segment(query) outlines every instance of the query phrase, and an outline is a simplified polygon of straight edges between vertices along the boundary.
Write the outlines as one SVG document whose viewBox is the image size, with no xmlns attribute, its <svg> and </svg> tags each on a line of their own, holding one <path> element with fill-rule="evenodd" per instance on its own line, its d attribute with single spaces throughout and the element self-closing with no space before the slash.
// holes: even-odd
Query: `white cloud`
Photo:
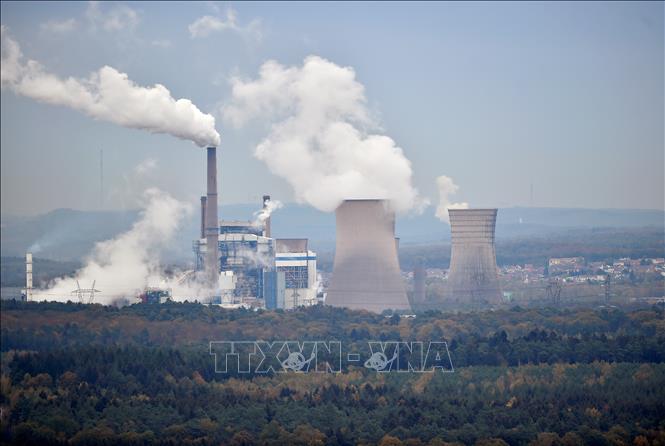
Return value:
<svg viewBox="0 0 665 446">
<path fill-rule="evenodd" d="M 107 31 L 116 31 L 129 30 L 135 28 L 138 24 L 140 20 L 139 15 L 137 11 L 124 4 L 114 4 L 109 8 L 101 8 L 99 2 L 95 1 L 90 1 L 86 12 L 86 16 L 90 24 L 93 29 L 101 28 Z"/>
<path fill-rule="evenodd" d="M 153 158 L 146 158 L 136 166 L 134 170 L 137 175 L 144 175 L 153 171 L 157 166 L 157 160 Z"/>
<path fill-rule="evenodd" d="M 225 17 L 206 15 L 199 18 L 188 26 L 191 38 L 202 38 L 216 32 L 221 32 L 229 30 L 236 32 L 244 36 L 253 38 L 255 40 L 260 41 L 262 37 L 261 24 L 260 20 L 255 19 L 245 26 L 242 26 L 238 23 L 236 11 L 229 7 L 225 12 Z"/>
<path fill-rule="evenodd" d="M 106 65 L 83 80 L 72 77 L 63 79 L 49 72 L 37 61 L 24 58 L 17 42 L 10 37 L 7 28 L 3 25 L 1 29 L 1 47 L 2 51 L 0 84 L 2 88 L 9 88 L 15 93 L 44 103 L 68 107 L 84 113 L 93 118 L 117 124 L 124 127 L 144 130 L 154 133 L 165 133 L 182 139 L 189 140 L 200 146 L 219 145 L 220 138 L 215 128 L 215 119 L 212 115 L 203 113 L 188 99 L 174 99 L 168 89 L 159 83 L 151 87 L 143 87 L 135 84 L 128 75 Z"/>
<path fill-rule="evenodd" d="M 469 209 L 469 204 L 465 202 L 453 203 L 450 200 L 450 196 L 456 194 L 459 188 L 459 186 L 454 183 L 453 179 L 442 174 L 441 176 L 437 177 L 436 181 L 439 193 L 439 204 L 436 210 L 436 217 L 445 222 L 449 222 L 449 218 L 448 209 Z"/>
<path fill-rule="evenodd" d="M 74 18 L 59 21 L 57 20 L 50 20 L 46 22 L 41 24 L 40 27 L 43 31 L 54 33 L 65 33 L 73 31 L 77 27 L 78 23 Z"/>
<path fill-rule="evenodd" d="M 367 128 L 378 128 L 367 108 L 364 87 L 355 77 L 353 68 L 339 66 L 318 56 L 308 56 L 302 66 L 285 67 L 274 61 L 263 63 L 257 80 L 243 80 L 237 77 L 232 79 L 232 100 L 222 110 L 224 118 L 236 126 L 241 126 L 251 119 L 264 118 L 271 124 L 269 135 L 259 143 L 254 152 L 255 157 L 266 163 L 270 170 L 290 183 L 299 202 L 305 202 L 323 211 L 333 211 L 344 199 L 361 198 L 390 199 L 396 211 L 421 210 L 426 203 L 412 184 L 412 168 L 402 149 L 388 136 L 366 132 Z"/>
</svg>

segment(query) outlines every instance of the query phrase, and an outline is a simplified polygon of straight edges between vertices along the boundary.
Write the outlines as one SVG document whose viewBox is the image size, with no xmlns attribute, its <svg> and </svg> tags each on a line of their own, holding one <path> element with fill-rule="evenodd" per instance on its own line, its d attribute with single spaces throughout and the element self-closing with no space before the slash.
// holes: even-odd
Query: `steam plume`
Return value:
<svg viewBox="0 0 665 446">
<path fill-rule="evenodd" d="M 392 139 L 387 136 L 367 133 L 364 129 L 377 126 L 368 112 L 363 85 L 356 80 L 354 70 L 349 67 L 341 67 L 318 56 L 308 56 L 301 67 L 285 67 L 274 61 L 268 61 L 261 66 L 258 79 L 252 80 L 232 79 L 232 101 L 222 109 L 224 118 L 239 127 L 251 119 L 266 118 L 272 124 L 269 135 L 255 148 L 255 157 L 265 162 L 272 172 L 285 179 L 292 185 L 297 202 L 305 202 L 323 211 L 332 211 L 346 198 L 377 198 L 390 199 L 396 211 L 405 211 L 425 204 L 412 184 L 412 170 L 410 162 Z"/>
<path fill-rule="evenodd" d="M 252 224 L 258 227 L 262 227 L 274 211 L 283 207 L 282 201 L 276 200 L 271 200 L 273 199 L 264 201 L 264 207 L 258 211 L 254 212 L 254 219 Z"/>
<path fill-rule="evenodd" d="M 436 181 L 439 193 L 439 204 L 436 210 L 436 217 L 445 222 L 449 222 L 448 209 L 465 209 L 469 208 L 469 204 L 465 202 L 457 203 L 450 203 L 450 196 L 455 194 L 460 187 L 453 182 L 452 178 L 442 175 L 437 178 Z"/>
<path fill-rule="evenodd" d="M 110 240 L 98 243 L 85 266 L 76 273 L 75 277 L 57 279 L 43 295 L 34 298 L 45 300 L 76 300 L 69 292 L 76 289 L 77 279 L 83 289 L 89 287 L 96 281 L 95 287 L 102 292 L 94 302 L 108 304 L 117 297 L 132 297 L 146 286 L 158 284 L 163 285 L 175 280 L 162 276 L 159 261 L 161 248 L 172 239 L 185 216 L 191 211 L 192 207 L 175 199 L 169 195 L 156 189 L 149 189 L 144 193 L 147 204 L 139 219 L 130 230 Z"/>
<path fill-rule="evenodd" d="M 215 120 L 212 115 L 203 113 L 188 99 L 174 99 L 167 88 L 160 84 L 149 87 L 138 86 L 128 78 L 127 74 L 122 73 L 111 67 L 105 66 L 93 73 L 86 79 L 78 79 L 71 77 L 63 79 L 47 71 L 39 62 L 24 58 L 18 43 L 9 36 L 8 29 L 3 25 L 1 29 L 1 87 L 10 89 L 17 94 L 48 104 L 64 106 L 80 111 L 95 119 L 111 122 L 125 127 L 144 130 L 154 133 L 165 133 L 182 139 L 189 140 L 200 146 L 219 145 L 220 137 L 215 128 Z"/>
</svg>

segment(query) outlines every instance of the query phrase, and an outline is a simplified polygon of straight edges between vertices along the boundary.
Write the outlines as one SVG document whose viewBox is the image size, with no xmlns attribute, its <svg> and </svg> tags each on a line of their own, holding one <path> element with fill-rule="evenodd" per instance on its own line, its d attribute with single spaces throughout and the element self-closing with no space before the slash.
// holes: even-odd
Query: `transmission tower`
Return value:
<svg viewBox="0 0 665 446">
<path fill-rule="evenodd" d="M 91 304 L 94 300 L 94 294 L 102 291 L 95 289 L 95 285 L 96 281 L 93 281 L 91 288 L 81 288 L 78 279 L 76 282 L 77 286 L 76 290 L 71 291 L 71 294 L 77 296 L 79 303 L 84 303 Z M 86 294 L 88 295 L 86 300 Z"/>
<path fill-rule="evenodd" d="M 610 274 L 606 274 L 604 282 L 604 286 L 605 302 L 609 304 L 611 297 L 611 278 Z"/>
<path fill-rule="evenodd" d="M 557 279 L 550 279 L 546 288 L 547 298 L 557 307 L 560 303 L 560 298 L 562 287 L 561 282 Z"/>
</svg>

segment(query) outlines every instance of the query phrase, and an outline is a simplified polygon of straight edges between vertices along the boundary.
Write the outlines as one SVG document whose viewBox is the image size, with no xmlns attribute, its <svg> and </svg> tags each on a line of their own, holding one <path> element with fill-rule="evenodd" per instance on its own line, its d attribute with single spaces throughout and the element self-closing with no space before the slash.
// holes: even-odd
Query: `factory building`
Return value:
<svg viewBox="0 0 665 446">
<path fill-rule="evenodd" d="M 195 256 L 196 271 L 203 274 L 212 291 L 212 295 L 206 298 L 207 303 L 232 306 L 243 305 L 290 309 L 300 306 L 316 304 L 317 300 L 317 288 L 316 253 L 308 249 L 308 239 L 275 239 L 271 237 L 271 221 L 269 208 L 270 196 L 263 195 L 263 218 L 254 222 L 242 221 L 218 220 L 217 199 L 217 188 L 216 147 L 208 147 L 207 152 L 207 195 L 201 198 L 201 217 L 199 238 L 192 243 Z"/>
<path fill-rule="evenodd" d="M 300 306 L 309 306 L 317 303 L 317 260 L 316 253 L 308 249 L 308 239 L 276 239 L 275 266 L 276 273 L 284 273 L 284 305 L 277 308 L 291 309 Z"/>
<path fill-rule="evenodd" d="M 308 248 L 308 239 L 275 239 L 263 236 L 263 230 L 246 221 L 221 221 L 218 245 L 219 252 L 220 278 L 219 296 L 212 297 L 211 303 L 230 304 L 247 303 L 262 299 L 268 309 L 289 309 L 316 304 L 318 287 L 317 274 L 317 254 Z M 207 248 L 207 240 L 203 238 L 193 242 L 193 246 L 196 259 L 197 270 L 204 271 Z"/>
<path fill-rule="evenodd" d="M 448 298 L 457 303 L 467 303 L 474 306 L 479 306 L 501 302 L 502 294 L 500 288 L 496 264 L 495 245 L 495 228 L 497 213 L 497 209 L 449 209 L 451 233 L 451 257 L 448 281 Z"/>
<path fill-rule="evenodd" d="M 230 306 L 245 305 L 289 309 L 317 303 L 317 286 L 316 253 L 308 249 L 308 239 L 275 239 L 270 237 L 271 221 L 269 216 L 261 222 L 226 220 L 219 221 L 212 227 L 211 203 L 216 202 L 215 185 L 211 185 L 214 159 L 208 151 L 208 195 L 201 198 L 201 222 L 200 237 L 192 243 L 197 271 L 204 272 L 207 278 L 212 270 L 218 279 L 213 283 L 214 292 L 206 301 L 210 303 Z M 216 260 L 214 265 L 210 265 L 211 253 L 208 248 L 209 243 L 216 238 L 218 243 L 212 245 Z M 266 195 L 263 199 L 264 210 L 271 197 Z"/>
<path fill-rule="evenodd" d="M 326 304 L 354 309 L 361 309 L 379 313 L 388 310 L 411 311 L 401 276 L 397 252 L 398 241 L 395 237 L 395 215 L 388 201 L 375 199 L 346 200 L 336 209 L 336 249 L 331 282 L 326 299 Z"/>
<path fill-rule="evenodd" d="M 237 303 L 254 299 L 262 299 L 264 294 L 264 273 L 274 268 L 274 240 L 263 235 L 263 229 L 254 225 L 249 221 L 228 221 L 224 220 L 219 223 L 218 248 L 218 260 L 220 275 L 218 294 L 222 295 L 222 299 L 213 299 L 213 303 L 219 300 L 223 303 Z M 193 247 L 196 260 L 196 268 L 200 271 L 205 270 L 205 262 L 207 258 L 207 239 L 203 238 L 194 241 Z"/>
</svg>

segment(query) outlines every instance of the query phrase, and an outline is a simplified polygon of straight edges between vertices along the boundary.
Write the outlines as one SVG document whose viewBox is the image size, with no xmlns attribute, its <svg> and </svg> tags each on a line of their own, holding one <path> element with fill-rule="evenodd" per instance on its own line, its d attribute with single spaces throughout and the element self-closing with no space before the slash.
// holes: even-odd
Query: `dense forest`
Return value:
<svg viewBox="0 0 665 446">
<path fill-rule="evenodd" d="M 665 444 L 665 315 L 662 308 L 621 309 L 523 309 L 462 313 L 427 312 L 415 318 L 391 317 L 327 307 L 313 307 L 292 312 L 231 310 L 192 304 L 135 305 L 121 308 L 93 305 L 2 302 L 2 374 L 0 382 L 2 441 L 8 444 L 85 444 L 314 445 L 427 445 L 463 444 L 500 445 Z M 382 373 L 347 364 L 341 373 L 280 373 L 264 375 L 217 373 L 209 349 L 210 340 L 338 340 L 354 351 L 365 352 L 368 341 L 446 340 L 455 369 L 455 373 Z"/>
</svg>

